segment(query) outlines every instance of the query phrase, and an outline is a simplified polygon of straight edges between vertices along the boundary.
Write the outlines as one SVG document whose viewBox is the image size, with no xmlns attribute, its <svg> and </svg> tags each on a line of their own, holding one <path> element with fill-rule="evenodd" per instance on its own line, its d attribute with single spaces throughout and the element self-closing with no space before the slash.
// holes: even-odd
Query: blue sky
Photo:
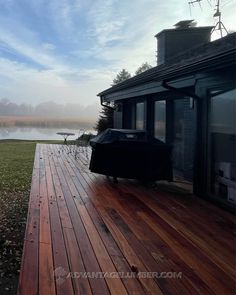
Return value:
<svg viewBox="0 0 236 295">
<path fill-rule="evenodd" d="M 34 104 L 45 101 L 52 100 L 61 103 L 78 103 L 83 105 L 98 104 L 97 93 L 109 87 L 117 73 L 124 67 L 133 74 L 142 63 L 147 61 L 154 66 L 156 62 L 155 58 L 156 42 L 154 35 L 165 28 L 170 28 L 180 20 L 194 18 L 201 25 L 210 25 L 214 24 L 213 14 L 215 1 L 202 0 L 202 11 L 196 3 L 190 16 L 188 1 L 184 0 L 50 0 L 0 0 L 0 98 L 6 98 L 19 103 L 26 102 Z M 234 16 L 236 0 L 222 0 L 222 11 L 223 21 L 228 30 L 236 30 L 236 24 Z"/>
</svg>

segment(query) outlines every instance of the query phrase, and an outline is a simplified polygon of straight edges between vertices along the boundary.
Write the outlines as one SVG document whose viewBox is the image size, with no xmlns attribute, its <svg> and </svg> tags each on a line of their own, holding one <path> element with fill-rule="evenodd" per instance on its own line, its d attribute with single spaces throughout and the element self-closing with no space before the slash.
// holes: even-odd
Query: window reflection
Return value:
<svg viewBox="0 0 236 295">
<path fill-rule="evenodd" d="M 141 102 L 136 104 L 136 129 L 139 130 L 144 130 L 145 128 L 145 106 L 144 102 Z"/>
<path fill-rule="evenodd" d="M 155 101 L 155 118 L 154 133 L 156 138 L 161 140 L 165 142 L 166 138 L 166 101 Z"/>
<path fill-rule="evenodd" d="M 211 174 L 211 192 L 216 196 L 228 202 L 236 204 L 236 89 L 211 97 L 210 122 L 211 157 L 210 159 L 211 165 L 210 164 Z"/>
</svg>

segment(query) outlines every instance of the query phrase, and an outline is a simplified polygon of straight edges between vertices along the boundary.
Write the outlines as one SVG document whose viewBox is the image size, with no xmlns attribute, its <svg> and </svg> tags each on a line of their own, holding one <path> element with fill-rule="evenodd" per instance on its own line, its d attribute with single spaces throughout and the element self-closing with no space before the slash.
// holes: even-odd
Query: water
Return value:
<svg viewBox="0 0 236 295">
<path fill-rule="evenodd" d="M 11 139 L 32 140 L 63 140 L 63 136 L 55 134 L 58 132 L 65 132 L 74 133 L 75 135 L 74 136 L 70 136 L 69 135 L 68 140 L 73 140 L 77 138 L 82 134 L 83 130 L 78 129 L 58 128 L 45 128 L 25 127 L 0 127 L 0 140 L 7 139 Z M 92 130 L 86 130 L 86 134 L 88 132 L 94 133 L 94 131 Z"/>
</svg>

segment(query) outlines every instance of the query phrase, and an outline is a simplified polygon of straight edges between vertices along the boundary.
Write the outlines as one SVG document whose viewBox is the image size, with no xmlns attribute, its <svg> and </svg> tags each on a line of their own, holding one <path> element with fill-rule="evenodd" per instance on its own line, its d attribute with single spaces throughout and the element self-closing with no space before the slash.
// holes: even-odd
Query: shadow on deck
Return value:
<svg viewBox="0 0 236 295">
<path fill-rule="evenodd" d="M 80 150 L 77 161 L 66 146 L 37 144 L 32 181 L 27 224 L 18 293 L 19 295 L 50 294 L 99 294 L 103 295 L 110 294 L 174 294 L 186 295 L 193 294 L 235 294 L 235 221 L 232 215 L 204 201 L 189 195 L 172 194 L 145 187 L 134 181 L 121 180 L 118 185 L 108 181 L 105 177 L 89 172 L 87 156 Z"/>
</svg>

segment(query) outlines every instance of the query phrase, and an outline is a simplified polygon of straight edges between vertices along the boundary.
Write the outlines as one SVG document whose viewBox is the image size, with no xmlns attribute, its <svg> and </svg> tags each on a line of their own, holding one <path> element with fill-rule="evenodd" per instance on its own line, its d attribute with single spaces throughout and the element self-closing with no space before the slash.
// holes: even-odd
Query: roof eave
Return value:
<svg viewBox="0 0 236 295">
<path fill-rule="evenodd" d="M 230 65 L 234 60 L 234 64 L 236 61 L 236 49 L 232 50 L 230 50 L 230 52 L 223 53 L 219 55 L 215 56 L 213 56 L 204 60 L 198 61 L 194 63 L 185 65 L 181 67 L 179 67 L 173 70 L 168 71 L 168 69 L 163 73 L 156 73 L 154 72 L 151 76 L 146 79 L 145 80 L 145 76 L 142 80 L 137 81 L 132 84 L 127 86 L 123 85 L 122 86 L 117 88 L 117 86 L 112 92 L 112 88 L 109 88 L 104 91 L 100 92 L 97 96 L 101 97 L 102 96 L 104 97 L 105 95 L 117 92 L 121 90 L 124 90 L 135 86 L 138 84 L 144 84 L 151 81 L 160 81 L 168 79 L 178 78 L 180 76 L 187 75 L 191 73 L 195 73 L 203 70 L 211 70 L 209 69 L 215 70 L 213 69 L 220 66 L 226 66 L 227 62 L 226 59 L 223 63 L 223 59 L 228 57 Z M 128 80 L 127 81 L 124 82 L 128 82 Z"/>
</svg>

